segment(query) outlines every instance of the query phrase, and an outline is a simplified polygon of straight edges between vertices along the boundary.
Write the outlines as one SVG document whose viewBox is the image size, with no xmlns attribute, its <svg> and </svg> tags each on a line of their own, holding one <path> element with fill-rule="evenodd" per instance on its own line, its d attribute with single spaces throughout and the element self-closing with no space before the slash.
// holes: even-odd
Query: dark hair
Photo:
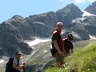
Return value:
<svg viewBox="0 0 96 72">
<path fill-rule="evenodd" d="M 21 53 L 22 52 L 18 51 L 14 54 L 19 55 L 21 55 Z"/>
<path fill-rule="evenodd" d="M 68 34 L 68 38 L 71 40 L 73 40 L 73 35 L 72 34 Z"/>
</svg>

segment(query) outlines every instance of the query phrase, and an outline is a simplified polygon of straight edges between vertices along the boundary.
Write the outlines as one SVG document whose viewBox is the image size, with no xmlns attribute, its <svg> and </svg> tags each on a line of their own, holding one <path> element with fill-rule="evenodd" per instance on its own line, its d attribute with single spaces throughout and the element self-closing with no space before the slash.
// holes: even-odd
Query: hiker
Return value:
<svg viewBox="0 0 96 72">
<path fill-rule="evenodd" d="M 73 35 L 72 34 L 68 34 L 67 38 L 63 39 L 64 46 L 64 50 L 67 52 L 63 54 L 65 54 L 65 56 L 70 55 L 70 53 L 73 53 L 73 45 L 72 41 L 73 39 Z"/>
<path fill-rule="evenodd" d="M 25 64 L 27 63 L 23 62 L 22 64 L 20 57 L 21 59 L 21 54 L 18 50 L 16 53 L 16 58 L 14 58 L 13 63 L 14 72 L 24 72 L 25 70 L 24 71 L 25 68 Z"/>
<path fill-rule="evenodd" d="M 57 68 L 61 68 L 61 67 L 63 63 L 63 55 L 64 57 L 63 50 L 64 52 L 63 44 L 63 40 L 61 36 L 61 32 L 63 28 L 63 23 L 61 22 L 57 22 L 55 31 L 53 32 L 52 36 L 51 40 L 52 38 L 52 43 L 51 41 L 52 47 L 51 52 L 53 57 L 55 57 L 56 61 L 56 66 Z"/>
</svg>

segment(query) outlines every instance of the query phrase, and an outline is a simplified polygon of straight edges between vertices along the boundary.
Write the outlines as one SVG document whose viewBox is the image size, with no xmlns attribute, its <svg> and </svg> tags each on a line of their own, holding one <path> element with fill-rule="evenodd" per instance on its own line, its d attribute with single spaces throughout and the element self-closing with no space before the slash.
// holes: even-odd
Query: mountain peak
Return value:
<svg viewBox="0 0 96 72">
<path fill-rule="evenodd" d="M 81 12 L 81 11 L 75 4 L 71 3 L 72 4 L 69 4 L 65 7 L 57 11 L 58 12 L 68 13 L 69 11 L 69 13 L 74 11 L 75 12 Z"/>
<path fill-rule="evenodd" d="M 69 4 L 65 7 L 74 7 L 75 6 L 76 8 L 76 5 L 72 3 L 70 4 Z"/>
<path fill-rule="evenodd" d="M 68 27 L 69 27 L 69 26 L 72 21 L 72 19 L 77 19 L 75 18 L 81 17 L 82 13 L 82 12 L 77 6 L 72 3 L 63 8 L 57 11 L 56 14 L 58 18 L 58 20 L 64 22 L 62 23 L 67 23 L 67 24 L 63 26 Z"/>
<path fill-rule="evenodd" d="M 24 21 L 25 20 L 22 16 L 18 15 L 14 15 L 11 19 L 13 19 L 17 21 Z"/>
</svg>

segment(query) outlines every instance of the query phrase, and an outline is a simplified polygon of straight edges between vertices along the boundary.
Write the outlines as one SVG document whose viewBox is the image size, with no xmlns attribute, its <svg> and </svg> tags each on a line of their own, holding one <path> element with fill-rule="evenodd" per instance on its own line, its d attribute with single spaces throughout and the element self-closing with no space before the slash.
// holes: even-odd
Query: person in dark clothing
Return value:
<svg viewBox="0 0 96 72">
<path fill-rule="evenodd" d="M 61 32 L 63 28 L 63 23 L 62 22 L 58 22 L 56 25 L 56 28 L 52 35 L 52 47 L 51 52 L 53 56 L 54 58 L 55 56 L 56 62 L 56 66 L 57 68 L 61 68 L 61 67 L 63 63 L 63 59 L 64 55 L 63 50 L 64 52 L 63 40 L 61 36 Z"/>
<path fill-rule="evenodd" d="M 73 41 L 73 36 L 74 35 L 70 34 L 66 37 L 68 38 L 63 39 L 64 44 L 64 48 L 66 52 L 65 56 L 66 55 L 70 55 L 68 54 L 73 53 L 73 46 L 72 39 Z"/>
</svg>

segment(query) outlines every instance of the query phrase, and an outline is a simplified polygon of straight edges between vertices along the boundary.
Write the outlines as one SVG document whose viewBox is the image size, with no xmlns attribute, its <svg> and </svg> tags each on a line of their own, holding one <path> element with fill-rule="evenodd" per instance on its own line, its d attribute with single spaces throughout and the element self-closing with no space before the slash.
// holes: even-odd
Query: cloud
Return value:
<svg viewBox="0 0 96 72">
<path fill-rule="evenodd" d="M 94 2 L 96 0 L 75 0 L 75 3 L 83 3 L 90 2 Z"/>
<path fill-rule="evenodd" d="M 65 0 L 60 0 L 60 2 L 63 2 Z"/>
<path fill-rule="evenodd" d="M 96 0 L 87 0 L 90 2 L 94 2 Z"/>
<path fill-rule="evenodd" d="M 70 2 L 77 3 L 82 4 L 80 3 L 92 2 L 96 1 L 96 0 L 58 0 L 61 2 L 69 3 Z"/>
<path fill-rule="evenodd" d="M 85 3 L 87 1 L 85 0 L 75 0 L 75 3 Z"/>
</svg>

